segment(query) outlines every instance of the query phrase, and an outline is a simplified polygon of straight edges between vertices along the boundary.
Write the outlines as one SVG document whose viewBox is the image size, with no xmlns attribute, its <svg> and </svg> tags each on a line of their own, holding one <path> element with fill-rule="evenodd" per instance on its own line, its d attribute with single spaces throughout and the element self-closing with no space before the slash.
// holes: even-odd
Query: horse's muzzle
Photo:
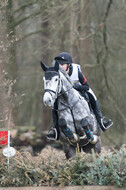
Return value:
<svg viewBox="0 0 126 190">
<path fill-rule="evenodd" d="M 49 92 L 45 92 L 43 97 L 43 101 L 45 106 L 53 107 L 54 101 L 50 93 Z"/>
</svg>

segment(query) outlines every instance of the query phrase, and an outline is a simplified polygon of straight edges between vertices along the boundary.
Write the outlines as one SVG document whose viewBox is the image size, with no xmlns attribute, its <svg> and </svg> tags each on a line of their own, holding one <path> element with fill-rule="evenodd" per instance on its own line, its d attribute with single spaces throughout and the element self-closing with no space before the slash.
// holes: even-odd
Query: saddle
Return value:
<svg viewBox="0 0 126 190">
<path fill-rule="evenodd" d="M 93 109 L 91 105 L 91 104 L 88 93 L 86 92 L 81 92 L 79 91 L 80 94 L 83 98 L 84 96 L 84 98 L 87 102 L 91 113 L 94 114 Z"/>
</svg>

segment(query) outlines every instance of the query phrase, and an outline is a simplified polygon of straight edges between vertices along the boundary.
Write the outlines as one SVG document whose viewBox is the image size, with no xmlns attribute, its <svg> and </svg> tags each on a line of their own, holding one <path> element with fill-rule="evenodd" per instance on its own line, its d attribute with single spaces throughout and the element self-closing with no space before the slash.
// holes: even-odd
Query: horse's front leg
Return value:
<svg viewBox="0 0 126 190">
<path fill-rule="evenodd" d="M 90 125 L 88 120 L 90 119 L 87 117 L 85 118 L 83 118 L 80 123 L 81 123 L 81 125 L 85 132 L 86 136 L 88 140 L 88 142 L 89 140 L 91 144 L 96 144 L 98 140 L 98 136 L 94 135 L 93 134 L 90 129 L 89 127 Z"/>
<path fill-rule="evenodd" d="M 60 118 L 58 122 L 59 127 L 66 137 L 69 142 L 75 144 L 79 141 L 79 136 L 71 131 L 69 127 L 68 127 L 65 119 L 64 118 Z"/>
</svg>

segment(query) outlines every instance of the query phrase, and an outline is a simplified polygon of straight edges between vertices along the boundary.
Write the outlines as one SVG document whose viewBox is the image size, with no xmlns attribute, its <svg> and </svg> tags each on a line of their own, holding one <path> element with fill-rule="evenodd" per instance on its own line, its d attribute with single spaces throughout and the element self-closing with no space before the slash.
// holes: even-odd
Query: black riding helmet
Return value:
<svg viewBox="0 0 126 190">
<path fill-rule="evenodd" d="M 63 65 L 64 64 L 69 64 L 73 63 L 72 57 L 69 53 L 65 52 L 60 52 L 62 53 L 58 54 L 59 55 L 55 57 L 55 60 L 59 62 L 59 64 Z"/>
</svg>

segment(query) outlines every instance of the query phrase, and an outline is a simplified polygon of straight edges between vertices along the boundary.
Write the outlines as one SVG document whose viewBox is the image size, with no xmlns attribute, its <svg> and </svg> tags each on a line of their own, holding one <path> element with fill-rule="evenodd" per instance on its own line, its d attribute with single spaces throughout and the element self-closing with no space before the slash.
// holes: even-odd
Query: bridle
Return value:
<svg viewBox="0 0 126 190">
<path fill-rule="evenodd" d="M 58 80 L 58 84 L 56 90 L 56 91 L 46 88 L 44 91 L 47 92 L 49 92 L 52 97 L 52 93 L 53 93 L 56 95 L 52 98 L 56 98 L 55 99 L 67 92 L 73 88 L 73 86 L 70 86 L 72 87 L 62 92 L 61 91 L 63 85 L 62 81 L 60 77 L 60 75 L 58 72 L 59 77 Z M 58 109 L 56 110 L 55 108 L 51 108 L 54 109 L 56 111 L 64 111 L 66 109 L 70 109 L 73 120 L 73 121 L 75 128 L 76 132 L 77 130 L 76 124 L 73 112 L 73 107 L 79 102 L 80 98 L 78 98 L 77 101 L 76 100 L 72 106 L 65 104 L 61 103 L 66 107 L 60 110 Z M 46 72 L 51 72 L 51 73 L 54 71 L 48 71 Z"/>
<path fill-rule="evenodd" d="M 59 78 L 58 79 L 58 84 L 56 90 L 56 91 L 46 88 L 44 91 L 47 92 L 49 92 L 52 97 L 52 93 L 55 94 L 54 98 L 56 99 L 60 93 L 60 90 L 62 86 L 62 80 L 61 82 L 60 74 L 58 72 L 54 71 L 46 71 L 47 74 L 47 72 L 52 74 L 52 73 L 56 74 L 54 73 L 58 74 Z"/>
<path fill-rule="evenodd" d="M 55 95 L 54 99 L 55 97 L 55 99 L 60 96 L 64 94 L 73 88 L 71 85 L 71 88 L 70 88 L 65 91 L 61 92 L 62 86 L 63 86 L 62 81 L 60 77 L 60 75 L 58 72 L 59 78 L 58 79 L 58 83 L 56 91 L 49 89 L 46 88 L 44 91 L 45 92 L 49 92 L 52 97 L 52 93 L 56 94 Z M 48 72 L 53 73 L 58 73 L 55 71 L 46 71 L 47 74 L 47 72 L 50 73 Z"/>
</svg>

